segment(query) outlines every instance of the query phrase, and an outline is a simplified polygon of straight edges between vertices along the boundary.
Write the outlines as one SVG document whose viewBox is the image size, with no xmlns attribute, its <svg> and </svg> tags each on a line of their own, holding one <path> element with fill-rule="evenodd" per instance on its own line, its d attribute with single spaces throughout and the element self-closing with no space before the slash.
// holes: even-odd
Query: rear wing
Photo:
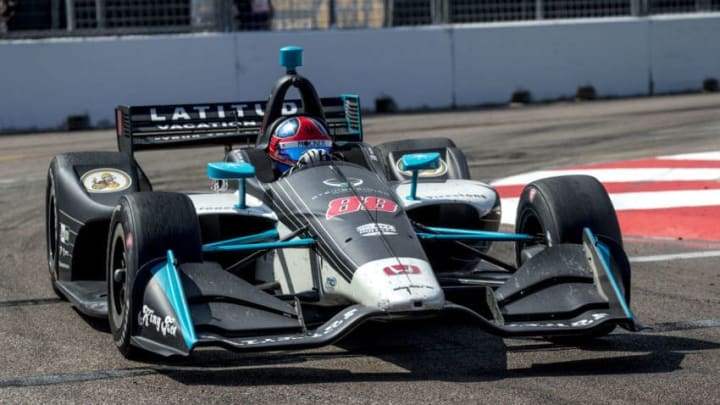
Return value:
<svg viewBox="0 0 720 405">
<path fill-rule="evenodd" d="M 137 151 L 168 148 L 191 147 L 209 145 L 224 145 L 228 147 L 235 145 L 254 145 L 260 133 L 267 101 L 146 106 L 117 106 L 116 111 L 116 124 L 118 149 L 131 155 Z M 360 104 L 358 95 L 343 95 L 335 98 L 322 98 L 321 102 L 330 133 L 336 142 L 362 142 L 362 129 Z M 302 114 L 303 110 L 302 102 L 298 100 L 289 100 L 284 102 L 282 115 Z"/>
</svg>

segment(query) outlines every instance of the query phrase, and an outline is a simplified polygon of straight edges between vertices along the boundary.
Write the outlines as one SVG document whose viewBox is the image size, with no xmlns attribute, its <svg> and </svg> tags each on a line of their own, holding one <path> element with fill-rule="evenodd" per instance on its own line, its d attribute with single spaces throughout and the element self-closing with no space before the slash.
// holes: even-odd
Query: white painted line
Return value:
<svg viewBox="0 0 720 405">
<path fill-rule="evenodd" d="M 580 174 L 593 176 L 601 182 L 606 183 L 623 182 L 621 183 L 644 182 L 679 181 L 705 181 L 720 180 L 720 168 L 637 168 L 633 169 L 583 169 L 549 170 L 538 171 L 522 174 L 501 179 L 492 182 L 493 186 L 524 185 L 536 180 L 549 177 Z"/>
<path fill-rule="evenodd" d="M 682 154 L 666 156 L 659 156 L 658 159 L 669 160 L 704 160 L 713 161 L 720 160 L 720 151 L 715 151 L 711 152 L 704 152 L 698 153 Z"/>
<path fill-rule="evenodd" d="M 610 194 L 613 205 L 617 211 L 624 210 L 655 209 L 709 206 L 715 206 L 720 205 L 720 190 L 681 190 L 679 191 L 661 191 L 630 193 L 622 193 Z"/>
<path fill-rule="evenodd" d="M 642 263 L 666 261 L 676 260 L 695 259 L 703 258 L 720 257 L 720 250 L 709 251 L 689 252 L 683 253 L 669 254 L 646 256 L 631 257 L 629 259 L 631 263 Z"/>
</svg>

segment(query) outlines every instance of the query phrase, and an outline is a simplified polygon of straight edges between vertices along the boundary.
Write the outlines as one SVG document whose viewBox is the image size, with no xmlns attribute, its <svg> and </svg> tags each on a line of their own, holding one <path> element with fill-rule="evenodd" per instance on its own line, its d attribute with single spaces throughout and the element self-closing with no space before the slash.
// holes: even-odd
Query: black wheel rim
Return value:
<svg viewBox="0 0 720 405">
<path fill-rule="evenodd" d="M 125 236 L 121 225 L 119 223 L 113 233 L 111 249 L 111 255 L 109 263 L 110 266 L 108 275 L 111 288 L 110 295 L 111 306 L 110 311 L 117 324 L 117 320 L 121 320 L 126 308 L 128 290 L 127 285 L 127 265 L 125 245 Z M 124 270 L 125 276 L 118 282 L 114 276 L 117 270 Z"/>
<path fill-rule="evenodd" d="M 533 212 L 529 213 L 525 212 L 518 219 L 519 222 L 518 233 L 535 236 L 536 235 L 545 235 L 546 231 L 537 216 Z M 539 245 L 548 246 L 547 241 L 544 243 L 534 241 L 532 242 L 518 242 L 519 247 L 519 251 Z"/>
</svg>

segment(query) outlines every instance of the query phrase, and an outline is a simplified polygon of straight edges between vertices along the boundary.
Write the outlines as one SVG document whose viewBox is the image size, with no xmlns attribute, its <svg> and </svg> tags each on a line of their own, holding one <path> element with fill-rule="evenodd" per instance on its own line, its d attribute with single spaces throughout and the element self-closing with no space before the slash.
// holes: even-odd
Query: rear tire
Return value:
<svg viewBox="0 0 720 405">
<path fill-rule="evenodd" d="M 589 228 L 595 234 L 612 241 L 607 242 L 622 250 L 622 235 L 613 205 L 603 185 L 594 177 L 583 175 L 571 175 L 542 179 L 528 184 L 523 190 L 518 205 L 515 229 L 516 233 L 545 236 L 546 244 L 522 242 L 516 243 L 516 259 L 519 267 L 532 253 L 557 244 L 582 244 L 584 228 Z M 560 337 L 553 337 L 548 340 L 560 343 L 576 343 L 609 334 L 615 327 L 611 325 L 589 335 Z M 621 279 L 623 292 L 628 305 L 630 301 L 630 267 L 624 263 L 616 267 L 621 269 Z"/>
<path fill-rule="evenodd" d="M 142 266 L 156 259 L 165 257 L 168 250 L 172 250 L 178 262 L 202 262 L 202 250 L 199 225 L 195 209 L 190 199 L 185 194 L 154 192 L 128 194 L 123 196 L 114 210 L 110 221 L 106 270 L 108 285 L 108 320 L 115 344 L 125 357 L 133 357 L 140 352 L 129 343 L 136 326 L 133 321 L 136 308 L 142 301 L 141 289 L 133 288 L 133 282 Z"/>
</svg>

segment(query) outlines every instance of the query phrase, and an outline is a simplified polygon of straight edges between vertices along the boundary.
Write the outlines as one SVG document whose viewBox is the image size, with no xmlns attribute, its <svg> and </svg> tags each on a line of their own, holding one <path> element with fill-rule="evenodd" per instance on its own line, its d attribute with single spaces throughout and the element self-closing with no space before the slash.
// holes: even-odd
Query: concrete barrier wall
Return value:
<svg viewBox="0 0 720 405">
<path fill-rule="evenodd" d="M 578 86 L 593 85 L 601 97 L 649 94 L 651 78 L 656 92 L 698 89 L 706 77 L 720 77 L 720 54 L 716 40 L 720 35 L 720 16 L 676 18 L 579 20 L 552 22 L 362 30 L 231 33 L 162 36 L 0 41 L 0 131 L 59 128 L 70 115 L 89 115 L 92 125 L 111 125 L 116 104 L 162 104 L 265 99 L 282 70 L 277 64 L 277 50 L 284 45 L 304 46 L 306 66 L 300 71 L 315 83 L 321 96 L 350 92 L 360 94 L 366 109 L 373 109 L 375 98 L 391 96 L 401 109 L 438 108 L 508 102 L 513 90 L 529 90 L 536 101 L 572 96 Z"/>
<path fill-rule="evenodd" d="M 649 20 L 649 35 L 652 40 L 650 44 L 650 67 L 655 93 L 680 92 L 699 89 L 703 80 L 713 78 L 720 80 L 720 18 L 706 18 L 699 15 L 680 19 L 665 17 L 656 17 Z"/>
<path fill-rule="evenodd" d="M 514 91 L 525 90 L 530 92 L 534 100 L 549 100 L 573 96 L 579 86 L 593 85 L 600 96 L 618 96 L 644 94 L 648 91 L 648 54 L 649 48 L 646 24 L 636 19 L 614 19 L 608 20 L 571 21 L 557 23 L 492 25 L 461 27 L 454 30 L 456 101 L 457 105 L 471 105 L 481 103 L 507 102 Z"/>
</svg>

